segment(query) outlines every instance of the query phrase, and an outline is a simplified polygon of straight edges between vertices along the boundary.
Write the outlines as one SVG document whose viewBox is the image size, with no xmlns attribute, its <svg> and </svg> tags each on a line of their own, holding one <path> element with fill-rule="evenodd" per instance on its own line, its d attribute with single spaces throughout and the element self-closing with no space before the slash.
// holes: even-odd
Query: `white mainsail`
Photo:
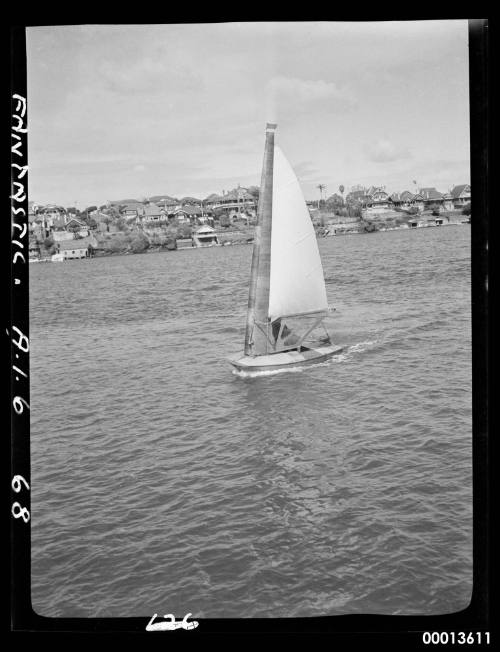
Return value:
<svg viewBox="0 0 500 652">
<path fill-rule="evenodd" d="M 270 273 L 269 304 L 268 315 L 271 321 L 285 316 L 298 315 L 328 310 L 328 306 L 323 271 L 314 228 L 297 178 L 292 168 L 279 147 L 274 146 L 274 155 Z"/>
</svg>

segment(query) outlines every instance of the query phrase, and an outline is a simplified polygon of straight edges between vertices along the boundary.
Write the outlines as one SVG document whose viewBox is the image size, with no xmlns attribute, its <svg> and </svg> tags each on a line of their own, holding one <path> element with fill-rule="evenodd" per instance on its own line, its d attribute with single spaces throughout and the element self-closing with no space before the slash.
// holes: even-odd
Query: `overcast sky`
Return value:
<svg viewBox="0 0 500 652">
<path fill-rule="evenodd" d="M 338 191 L 339 185 L 385 185 L 389 191 L 428 186 L 444 191 L 453 185 L 470 182 L 469 159 L 468 40 L 466 20 L 443 21 L 346 23 L 241 23 L 184 25 L 92 26 L 33 27 L 27 29 L 30 199 L 40 203 L 86 206 L 124 198 L 141 198 L 157 194 L 206 196 L 210 193 L 260 183 L 266 121 L 278 121 L 277 141 L 295 169 L 307 199 L 319 197 L 318 184 L 327 184 L 327 196 Z"/>
</svg>

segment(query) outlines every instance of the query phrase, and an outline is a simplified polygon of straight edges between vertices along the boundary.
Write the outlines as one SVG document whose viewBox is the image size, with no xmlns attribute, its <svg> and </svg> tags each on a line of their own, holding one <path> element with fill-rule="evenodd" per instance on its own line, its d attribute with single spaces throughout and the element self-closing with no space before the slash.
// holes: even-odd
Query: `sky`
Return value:
<svg viewBox="0 0 500 652">
<path fill-rule="evenodd" d="M 319 198 L 318 184 L 326 184 L 326 196 L 357 184 L 383 186 L 390 192 L 432 186 L 445 193 L 453 185 L 470 182 L 468 58 L 468 29 L 466 20 L 396 22 L 275 22 L 200 24 L 47 26 L 27 28 L 28 96 L 28 141 L 30 201 L 84 207 L 124 199 L 140 199 L 162 194 L 199 197 L 260 183 L 266 122 L 278 122 L 276 140 L 294 168 L 307 200 Z"/>
</svg>

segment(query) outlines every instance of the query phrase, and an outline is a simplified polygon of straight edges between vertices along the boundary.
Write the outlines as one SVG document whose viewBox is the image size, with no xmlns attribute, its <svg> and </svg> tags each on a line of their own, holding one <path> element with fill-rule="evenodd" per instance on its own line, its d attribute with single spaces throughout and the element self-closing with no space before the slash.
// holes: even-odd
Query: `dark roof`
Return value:
<svg viewBox="0 0 500 652">
<path fill-rule="evenodd" d="M 75 239 L 69 240 L 59 241 L 57 244 L 60 250 L 66 250 L 87 249 L 89 245 L 95 243 L 94 238 L 88 237 L 86 238 Z"/>
<path fill-rule="evenodd" d="M 164 209 L 159 207 L 155 204 L 149 204 L 144 207 L 142 211 L 143 216 L 144 215 L 160 215 L 165 213 Z"/>
<path fill-rule="evenodd" d="M 175 211 L 174 214 L 176 214 L 182 212 L 188 215 L 201 215 L 203 211 L 205 213 L 212 212 L 208 209 L 204 208 L 202 211 L 202 208 L 198 206 L 186 205 L 187 206 L 183 206 Z"/>
<path fill-rule="evenodd" d="M 459 197 L 462 192 L 467 188 L 470 193 L 470 185 L 468 184 L 463 184 L 461 185 L 455 186 L 451 191 L 451 195 L 454 199 L 455 198 Z"/>
<path fill-rule="evenodd" d="M 420 195 L 422 196 L 424 200 L 435 200 L 442 199 L 443 197 L 442 193 L 438 192 L 435 187 L 430 187 L 428 188 L 421 188 L 419 191 Z"/>
<path fill-rule="evenodd" d="M 123 212 L 127 211 L 131 211 L 136 210 L 134 211 L 142 210 L 144 206 L 144 204 L 140 202 L 134 202 L 129 202 L 125 204 L 120 204 L 123 206 L 122 210 Z"/>
<path fill-rule="evenodd" d="M 39 213 L 43 213 L 55 211 L 66 213 L 66 209 L 64 207 L 53 204 L 49 204 L 49 205 L 39 207 L 38 210 Z"/>
<path fill-rule="evenodd" d="M 71 218 L 66 224 L 66 227 L 73 222 L 75 222 L 81 226 L 82 227 L 88 227 L 88 225 L 86 223 L 79 220 L 75 218 Z"/>
</svg>

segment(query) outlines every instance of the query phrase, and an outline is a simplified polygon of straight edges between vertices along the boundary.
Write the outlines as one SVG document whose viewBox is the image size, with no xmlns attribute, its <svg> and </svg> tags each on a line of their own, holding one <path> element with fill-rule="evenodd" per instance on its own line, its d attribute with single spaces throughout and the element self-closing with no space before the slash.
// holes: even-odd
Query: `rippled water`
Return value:
<svg viewBox="0 0 500 652">
<path fill-rule="evenodd" d="M 450 612 L 467 607 L 472 588 L 470 238 L 468 225 L 323 239 L 320 245 L 330 303 L 337 307 L 331 330 L 335 342 L 345 346 L 345 352 L 330 362 L 301 371 L 251 378 L 235 376 L 225 358 L 242 349 L 251 254 L 250 246 L 214 248 L 30 266 L 31 301 L 32 591 L 34 609 L 45 616 L 150 616 L 154 613 L 193 613 L 194 617 L 284 617 L 356 613 L 431 614 Z"/>
</svg>

